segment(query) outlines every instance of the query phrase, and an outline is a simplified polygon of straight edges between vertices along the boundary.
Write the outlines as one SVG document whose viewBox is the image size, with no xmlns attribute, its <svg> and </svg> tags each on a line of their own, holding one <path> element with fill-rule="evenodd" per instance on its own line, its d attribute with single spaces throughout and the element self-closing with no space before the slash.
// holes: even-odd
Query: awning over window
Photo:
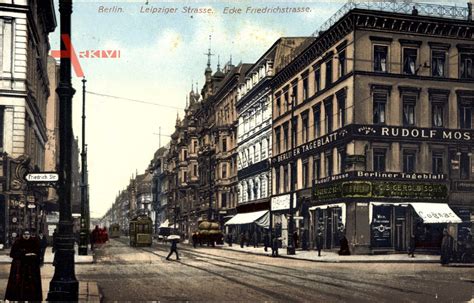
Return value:
<svg viewBox="0 0 474 303">
<path fill-rule="evenodd" d="M 266 215 L 267 216 L 268 216 L 268 212 L 267 210 L 263 210 L 263 211 L 252 212 L 248 213 L 240 213 L 236 215 L 231 219 L 224 224 L 227 225 L 234 225 L 247 224 L 254 223 L 254 222 L 258 224 L 257 221 L 261 224 L 265 224 L 264 223 L 265 220 L 259 220 Z"/>
<path fill-rule="evenodd" d="M 373 206 L 377 206 L 386 205 L 407 207 L 411 205 L 420 218 L 427 224 L 434 223 L 461 223 L 462 221 L 446 203 L 438 203 L 416 202 L 404 202 L 400 203 L 382 202 L 370 202 L 371 206 L 369 209 L 369 223 L 372 223 L 373 210 Z"/>
<path fill-rule="evenodd" d="M 462 221 L 446 203 L 410 203 L 419 216 L 422 218 L 424 223 L 461 223 Z"/>
<path fill-rule="evenodd" d="M 168 228 L 169 226 L 169 220 L 167 219 L 162 223 L 160 224 L 159 228 Z"/>
</svg>

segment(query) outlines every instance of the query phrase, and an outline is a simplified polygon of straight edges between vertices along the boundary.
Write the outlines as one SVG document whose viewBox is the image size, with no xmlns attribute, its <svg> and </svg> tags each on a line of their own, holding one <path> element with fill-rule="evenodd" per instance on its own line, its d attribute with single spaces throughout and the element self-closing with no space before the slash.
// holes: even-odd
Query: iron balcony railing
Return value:
<svg viewBox="0 0 474 303">
<path fill-rule="evenodd" d="M 420 3 L 408 1 L 398 1 L 394 0 L 380 1 L 368 1 L 348 0 L 348 2 L 343 6 L 314 32 L 312 36 L 316 37 L 321 33 L 327 30 L 352 9 L 361 9 L 399 13 L 406 14 L 412 14 L 413 8 L 414 6 L 417 11 L 418 15 L 453 19 L 464 20 L 468 20 L 468 16 L 470 16 L 468 7 L 441 5 L 436 4 Z"/>
</svg>

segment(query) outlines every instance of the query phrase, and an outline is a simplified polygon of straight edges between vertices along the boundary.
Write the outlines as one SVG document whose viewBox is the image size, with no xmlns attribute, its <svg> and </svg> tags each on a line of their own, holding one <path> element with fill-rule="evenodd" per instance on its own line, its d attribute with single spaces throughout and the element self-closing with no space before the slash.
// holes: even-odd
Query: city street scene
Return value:
<svg viewBox="0 0 474 303">
<path fill-rule="evenodd" d="M 474 302 L 474 264 L 472 230 L 474 215 L 474 29 L 472 0 L 433 1 L 353 0 L 263 1 L 55 0 L 0 0 L 0 222 L 0 301 L 161 302 Z"/>
</svg>

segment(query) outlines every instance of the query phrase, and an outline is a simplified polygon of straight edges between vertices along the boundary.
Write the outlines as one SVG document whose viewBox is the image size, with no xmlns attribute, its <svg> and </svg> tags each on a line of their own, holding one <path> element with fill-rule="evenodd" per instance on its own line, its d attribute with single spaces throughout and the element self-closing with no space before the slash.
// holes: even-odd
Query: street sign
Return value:
<svg viewBox="0 0 474 303">
<path fill-rule="evenodd" d="M 59 176 L 57 173 L 51 172 L 44 172 L 40 173 L 30 173 L 26 175 L 26 181 L 31 182 L 55 182 L 59 180 Z"/>
</svg>

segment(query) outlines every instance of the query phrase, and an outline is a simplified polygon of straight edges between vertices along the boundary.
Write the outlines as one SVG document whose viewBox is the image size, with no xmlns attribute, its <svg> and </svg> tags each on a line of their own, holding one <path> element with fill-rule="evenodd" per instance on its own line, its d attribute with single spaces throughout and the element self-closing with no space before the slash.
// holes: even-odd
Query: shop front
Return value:
<svg viewBox="0 0 474 303">
<path fill-rule="evenodd" d="M 398 252 L 407 252 L 414 241 L 417 249 L 437 253 L 440 247 L 443 229 L 453 230 L 453 225 L 463 222 L 448 204 L 448 189 L 445 175 L 390 173 L 381 173 L 353 171 L 316 181 L 313 187 L 313 193 L 310 210 L 311 214 L 311 237 L 313 241 L 320 231 L 324 237 L 323 245 L 325 249 L 335 249 L 339 247 L 339 241 L 343 235 L 347 237 L 352 253 L 360 254 L 371 253 Z"/>
</svg>

